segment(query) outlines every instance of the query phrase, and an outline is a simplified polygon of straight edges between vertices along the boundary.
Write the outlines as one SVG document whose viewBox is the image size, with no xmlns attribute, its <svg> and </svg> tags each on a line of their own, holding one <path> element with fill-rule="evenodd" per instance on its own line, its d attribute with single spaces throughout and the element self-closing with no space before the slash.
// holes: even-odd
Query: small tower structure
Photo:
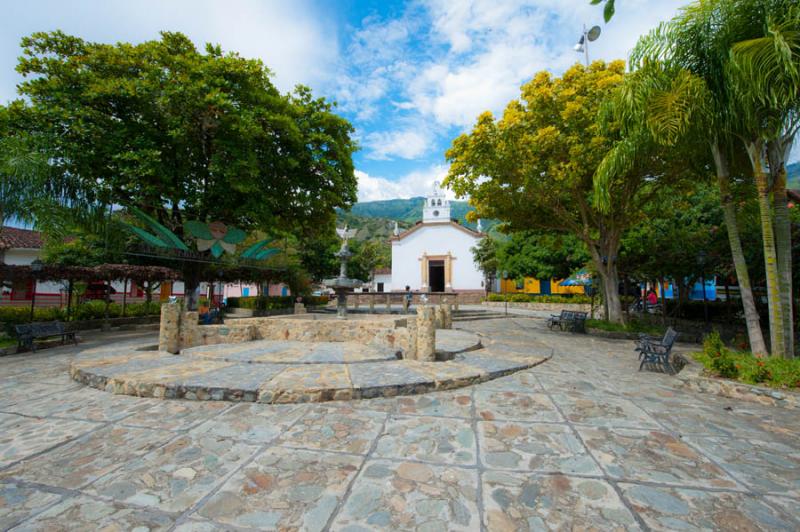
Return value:
<svg viewBox="0 0 800 532">
<path fill-rule="evenodd" d="M 426 197 L 423 209 L 423 223 L 450 222 L 451 212 L 449 200 L 445 196 L 440 187 L 440 182 L 436 181 L 434 184 L 432 193 Z"/>
</svg>

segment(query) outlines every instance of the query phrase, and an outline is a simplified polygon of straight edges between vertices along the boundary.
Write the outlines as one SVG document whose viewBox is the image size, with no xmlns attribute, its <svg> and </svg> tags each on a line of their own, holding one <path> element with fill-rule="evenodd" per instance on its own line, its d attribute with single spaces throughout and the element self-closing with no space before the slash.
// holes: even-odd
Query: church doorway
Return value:
<svg viewBox="0 0 800 532">
<path fill-rule="evenodd" d="M 444 260 L 430 260 L 428 263 L 429 270 L 428 275 L 430 291 L 433 292 L 444 292 L 445 286 L 445 265 Z"/>
</svg>

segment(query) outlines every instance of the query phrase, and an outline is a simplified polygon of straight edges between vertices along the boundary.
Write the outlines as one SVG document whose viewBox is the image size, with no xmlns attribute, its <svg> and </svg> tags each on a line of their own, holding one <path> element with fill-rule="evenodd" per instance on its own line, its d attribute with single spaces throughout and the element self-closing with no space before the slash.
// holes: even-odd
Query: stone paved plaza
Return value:
<svg viewBox="0 0 800 532">
<path fill-rule="evenodd" d="M 68 367 L 81 351 L 123 352 L 154 343 L 154 335 L 123 333 L 89 339 L 78 347 L 65 347 L 0 359 L 0 529 L 24 530 L 381 530 L 695 530 L 797 530 L 800 526 L 800 413 L 684 391 L 670 375 L 638 371 L 632 343 L 547 331 L 543 319 L 517 317 L 460 323 L 459 327 L 493 338 L 492 353 L 524 356 L 532 346 L 552 348 L 553 358 L 538 366 L 477 385 L 442 392 L 365 400 L 283 405 L 159 399 L 114 395 L 78 384 L 68 377 Z"/>
</svg>

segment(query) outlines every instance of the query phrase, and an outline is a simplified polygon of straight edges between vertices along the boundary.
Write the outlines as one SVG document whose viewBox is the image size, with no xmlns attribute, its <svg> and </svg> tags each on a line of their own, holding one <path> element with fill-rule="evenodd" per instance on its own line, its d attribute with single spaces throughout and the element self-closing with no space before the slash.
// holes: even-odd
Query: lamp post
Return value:
<svg viewBox="0 0 800 532">
<path fill-rule="evenodd" d="M 32 286 L 31 307 L 30 312 L 30 317 L 29 321 L 33 323 L 34 317 L 35 300 L 37 288 L 37 282 L 38 274 L 42 271 L 43 263 L 37 259 L 32 262 L 30 266 L 32 274 L 33 279 Z"/>
<path fill-rule="evenodd" d="M 589 67 L 589 56 L 588 43 L 596 40 L 600 35 L 602 29 L 598 26 L 594 26 L 588 30 L 584 24 L 580 38 L 573 48 L 576 52 L 580 53 L 583 52 L 585 59 L 585 65 Z"/>
<path fill-rule="evenodd" d="M 506 317 L 508 314 L 508 305 L 507 290 L 506 286 L 507 284 L 508 272 L 504 269 L 501 274 L 502 279 L 501 284 L 502 282 L 502 290 L 504 297 L 504 311 Z"/>
<path fill-rule="evenodd" d="M 702 249 L 698 254 L 698 261 L 700 265 L 701 269 L 701 275 L 702 291 L 704 314 L 704 319 L 707 327 L 709 323 L 708 307 L 707 305 L 706 284 L 705 268 L 706 262 L 706 252 Z"/>
</svg>

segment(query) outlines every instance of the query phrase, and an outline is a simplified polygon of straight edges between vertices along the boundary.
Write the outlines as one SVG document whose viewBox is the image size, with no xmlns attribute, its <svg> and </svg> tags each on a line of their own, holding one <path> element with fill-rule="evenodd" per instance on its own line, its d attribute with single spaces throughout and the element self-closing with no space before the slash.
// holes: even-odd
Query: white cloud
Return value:
<svg viewBox="0 0 800 532">
<path fill-rule="evenodd" d="M 260 58 L 274 73 L 274 81 L 280 90 L 287 91 L 299 83 L 315 86 L 321 85 L 332 76 L 339 52 L 337 28 L 327 21 L 323 8 L 316 6 L 309 0 L 286 2 L 279 0 L 228 0 L 224 2 L 213 0 L 139 0 L 132 2 L 125 0 L 66 2 L 59 0 L 30 0 L 26 2 L 5 2 L 0 20 L 0 104 L 16 96 L 15 86 L 22 78 L 14 71 L 21 38 L 34 32 L 59 29 L 91 41 L 113 43 L 121 41 L 138 42 L 159 38 L 158 32 L 162 30 L 183 32 L 189 36 L 202 51 L 206 42 L 220 44 L 225 51 L 236 51 L 246 58 Z"/>
<path fill-rule="evenodd" d="M 657 2 L 638 0 L 627 1 L 608 25 L 601 24 L 602 9 L 584 0 L 511 0 L 504 2 L 489 0 L 467 0 L 457 3 L 444 0 L 426 0 L 432 23 L 432 38 L 447 43 L 450 51 L 427 64 L 406 88 L 409 101 L 422 112 L 431 116 L 442 126 L 468 127 L 486 109 L 498 114 L 507 102 L 518 95 L 520 85 L 538 71 L 547 69 L 557 74 L 583 58 L 571 49 L 579 37 L 583 24 L 600 23 L 604 33 L 590 48 L 591 59 L 624 59 L 641 34 L 674 15 L 684 0 L 665 0 Z"/>
<path fill-rule="evenodd" d="M 358 181 L 358 201 L 371 201 L 424 196 L 431 192 L 436 182 L 442 182 L 447 174 L 449 168 L 445 165 L 433 165 L 428 168 L 411 172 L 396 180 L 389 180 L 381 177 L 373 176 L 359 170 L 355 171 Z M 450 190 L 445 190 L 445 195 L 451 199 L 455 199 L 455 195 Z"/>
<path fill-rule="evenodd" d="M 413 159 L 419 157 L 428 151 L 431 146 L 431 137 L 426 131 L 415 129 L 407 129 L 387 132 L 374 132 L 367 135 L 364 140 L 364 144 L 368 150 L 367 158 L 378 160 L 387 160 L 396 157 L 404 159 Z"/>
</svg>

